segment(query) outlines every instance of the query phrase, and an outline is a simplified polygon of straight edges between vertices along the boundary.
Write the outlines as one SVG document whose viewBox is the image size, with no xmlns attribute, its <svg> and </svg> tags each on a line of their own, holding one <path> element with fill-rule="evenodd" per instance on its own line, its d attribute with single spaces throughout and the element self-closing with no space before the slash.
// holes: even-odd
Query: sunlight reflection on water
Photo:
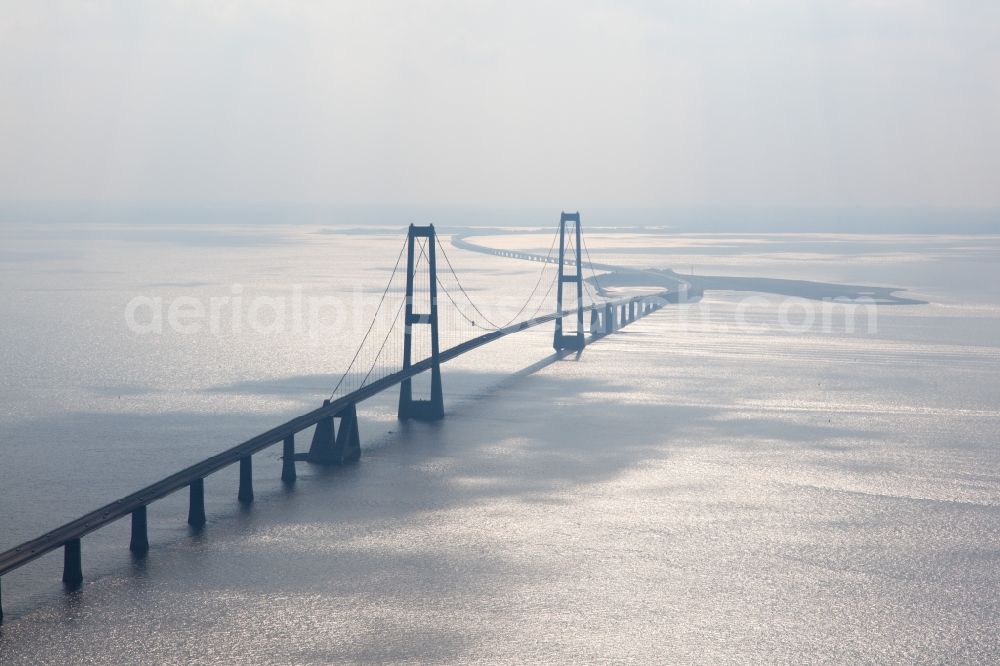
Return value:
<svg viewBox="0 0 1000 666">
<path fill-rule="evenodd" d="M 710 315 L 681 322 L 669 308 L 593 345 L 577 360 L 563 360 L 511 380 L 509 374 L 549 355 L 551 330 L 524 333 L 448 365 L 444 373 L 448 418 L 438 425 L 398 424 L 393 395 L 381 396 L 362 408 L 363 463 L 327 472 L 302 466 L 295 490 L 282 489 L 277 449 L 257 456 L 257 501 L 249 511 L 237 508 L 232 469 L 208 479 L 209 526 L 195 536 L 184 525 L 185 497 L 171 497 L 150 507 L 152 552 L 137 563 L 127 555 L 127 524 L 114 525 L 84 539 L 85 587 L 68 595 L 58 589 L 59 558 L 51 555 L 3 579 L 7 623 L 0 632 L 0 662 L 7 663 L 123 662 L 536 661 L 989 661 L 996 657 L 997 543 L 1000 539 L 1000 413 L 1000 300 L 993 291 L 998 263 L 982 263 L 974 295 L 931 280 L 900 284 L 878 259 L 814 263 L 792 237 L 781 248 L 743 262 L 761 243 L 697 257 L 702 270 L 722 273 L 738 263 L 751 274 L 906 286 L 930 298 L 932 305 L 881 310 L 877 334 L 747 332 L 728 328 L 739 295 L 709 292 Z M 44 240 L 53 255 L 2 265 L 5 371 L 0 501 L 6 509 L 1 549 L 319 404 L 360 334 L 312 342 L 305 334 L 136 337 L 123 326 L 122 307 L 134 294 L 213 296 L 238 281 L 249 290 L 278 293 L 297 283 L 310 290 L 346 293 L 358 282 L 377 292 L 399 247 L 397 236 L 316 234 L 283 227 L 281 243 L 190 244 L 115 238 Z M 487 293 L 501 273 L 505 291 L 531 290 L 537 265 L 454 252 L 452 258 L 470 268 L 470 285 Z M 915 237 L 898 245 L 928 276 L 954 267 L 947 239 Z M 604 235 L 590 247 L 631 247 L 604 260 L 669 265 L 663 254 L 639 252 L 651 239 Z M 511 247 L 542 245 L 538 237 L 497 238 Z M 868 239 L 835 241 L 831 256 Z M 775 309 L 760 305 L 756 321 L 773 322 Z M 716 240 L 692 238 L 691 244 L 716 251 Z M 806 238 L 811 251 L 823 251 L 823 241 Z M 42 242 L 19 240 L 28 253 Z"/>
</svg>

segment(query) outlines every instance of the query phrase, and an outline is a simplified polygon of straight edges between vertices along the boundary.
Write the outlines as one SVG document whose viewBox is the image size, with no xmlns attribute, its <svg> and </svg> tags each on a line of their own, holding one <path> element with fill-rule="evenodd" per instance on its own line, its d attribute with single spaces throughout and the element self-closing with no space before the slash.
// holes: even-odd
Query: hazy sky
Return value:
<svg viewBox="0 0 1000 666">
<path fill-rule="evenodd" d="M 0 201 L 61 200 L 424 204 L 689 206 L 694 205 L 1000 205 L 1000 3 L 995 0 L 897 0 L 485 1 L 190 2 L 170 1 L 75 2 L 0 0 Z"/>
</svg>

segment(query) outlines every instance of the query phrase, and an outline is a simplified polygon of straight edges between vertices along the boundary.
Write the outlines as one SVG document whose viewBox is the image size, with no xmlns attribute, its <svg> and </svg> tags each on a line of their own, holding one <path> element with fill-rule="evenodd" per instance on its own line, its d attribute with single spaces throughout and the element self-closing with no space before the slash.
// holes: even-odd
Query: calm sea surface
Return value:
<svg viewBox="0 0 1000 666">
<path fill-rule="evenodd" d="M 436 425 L 399 424 L 391 391 L 361 406 L 362 462 L 329 472 L 301 464 L 294 489 L 280 484 L 280 446 L 255 456 L 255 504 L 240 509 L 235 468 L 206 479 L 208 525 L 200 534 L 188 531 L 185 492 L 150 506 L 150 554 L 136 561 L 128 553 L 128 520 L 83 539 L 84 587 L 63 592 L 58 551 L 3 578 L 0 664 L 119 663 L 539 662 L 728 663 L 765 662 L 990 663 L 1000 656 L 1000 237 L 960 235 L 674 234 L 651 232 L 588 235 L 593 260 L 705 274 L 773 277 L 901 287 L 929 304 L 878 308 L 855 317 L 770 295 L 710 291 L 701 303 L 668 308 L 588 347 L 581 357 L 553 358 L 549 326 L 519 334 L 450 363 L 443 371 L 447 418 Z M 4 550 L 320 404 L 353 355 L 401 248 L 404 230 L 303 227 L 78 227 L 0 225 L 0 550 Z M 202 303 L 238 296 L 248 305 L 266 298 L 267 333 L 221 315 L 214 331 L 136 333 L 125 322 L 129 302 Z M 502 314 L 538 281 L 538 265 L 447 249 L 471 297 Z M 346 306 L 323 311 L 324 331 L 294 324 L 294 299 L 337 298 Z M 482 243 L 545 252 L 552 236 L 521 231 Z M 267 316 L 287 303 L 284 326 Z"/>
</svg>

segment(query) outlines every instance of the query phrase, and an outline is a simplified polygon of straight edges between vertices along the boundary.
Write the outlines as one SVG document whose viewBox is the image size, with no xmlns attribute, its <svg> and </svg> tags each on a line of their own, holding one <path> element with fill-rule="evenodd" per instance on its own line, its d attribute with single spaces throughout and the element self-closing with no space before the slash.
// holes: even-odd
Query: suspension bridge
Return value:
<svg viewBox="0 0 1000 666">
<path fill-rule="evenodd" d="M 239 464 L 238 502 L 253 503 L 253 455 L 273 445 L 282 444 L 282 482 L 295 483 L 297 461 L 334 466 L 358 461 L 361 453 L 357 404 L 399 385 L 398 419 L 432 421 L 445 417 L 441 365 L 493 341 L 548 323 L 554 323 L 553 347 L 558 353 L 582 352 L 589 341 L 609 334 L 676 299 L 673 290 L 615 298 L 602 291 L 596 270 L 622 270 L 617 266 L 593 263 L 583 235 L 579 213 L 563 213 L 546 255 L 488 248 L 454 237 L 453 247 L 541 263 L 535 286 L 512 316 L 498 322 L 487 315 L 464 284 L 433 226 L 411 225 L 369 325 L 348 366 L 322 405 L 233 447 L 190 466 L 40 536 L 0 554 L 0 583 L 2 576 L 50 552 L 63 549 L 62 582 L 71 589 L 83 584 L 82 537 L 115 521 L 131 517 L 130 550 L 139 557 L 148 552 L 147 505 L 185 488 L 189 494 L 187 523 L 197 529 L 206 523 L 204 487 L 205 478 L 231 465 Z M 430 394 L 415 397 L 413 378 L 429 372 Z M 313 427 L 309 449 L 297 453 L 295 436 Z M 554 289 L 555 309 L 541 315 Z M 439 251 L 447 270 L 438 271 Z M 585 280 L 584 269 L 592 274 Z M 3 616 L 0 596 L 0 623 Z"/>
</svg>

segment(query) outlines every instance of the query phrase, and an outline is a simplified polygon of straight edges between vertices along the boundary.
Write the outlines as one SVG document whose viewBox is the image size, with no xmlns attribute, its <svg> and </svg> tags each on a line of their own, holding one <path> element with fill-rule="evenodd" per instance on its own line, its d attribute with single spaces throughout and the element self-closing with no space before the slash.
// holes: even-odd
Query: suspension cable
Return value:
<svg viewBox="0 0 1000 666">
<path fill-rule="evenodd" d="M 476 323 L 475 321 L 465 314 L 440 278 L 437 278 L 437 283 L 454 307 L 457 313 L 471 325 L 478 328 L 483 328 Z M 483 330 L 489 330 L 488 328 Z"/>
<path fill-rule="evenodd" d="M 405 296 L 401 302 L 387 333 L 367 373 L 359 386 L 359 388 L 364 386 L 368 380 L 377 364 L 379 358 L 394 330 L 400 314 L 407 302 Z M 424 247 L 418 244 L 420 251 L 420 255 L 415 259 L 412 275 L 415 275 L 422 259 L 426 258 Z"/>
<path fill-rule="evenodd" d="M 476 305 L 466 291 L 451 263 L 443 244 L 438 240 L 435 234 L 435 239 L 442 252 L 450 271 L 455 278 L 457 284 L 460 290 L 475 311 L 491 326 L 495 329 L 501 328 L 491 321 Z"/>
<path fill-rule="evenodd" d="M 441 248 L 447 264 L 461 291 L 472 307 L 494 330 L 499 330 L 508 326 L 516 320 L 528 307 L 538 290 L 547 268 L 558 236 L 558 231 L 553 236 L 538 277 L 534 286 L 527 298 L 516 313 L 503 324 L 498 325 L 485 316 L 469 296 L 449 259 L 443 244 L 438 238 L 438 243 Z M 474 326 L 484 328 L 477 325 L 475 321 L 464 313 L 439 278 L 438 282 L 448 297 L 464 319 Z"/>
<path fill-rule="evenodd" d="M 590 254 L 588 245 L 585 236 L 581 235 L 583 242 L 583 246 L 586 253 L 587 254 L 588 264 L 593 276 L 595 284 L 599 292 L 603 292 L 603 289 L 600 284 L 594 267 L 594 263 Z"/>
<path fill-rule="evenodd" d="M 368 328 L 350 363 L 331 393 L 331 401 L 350 372 L 374 327 L 378 319 L 378 313 L 379 313 L 398 270 L 402 257 L 407 245 L 408 237 L 403 243 L 392 272 L 384 290 L 381 295 L 376 311 Z"/>
<path fill-rule="evenodd" d="M 517 313 L 504 324 L 504 327 L 508 326 L 516 320 L 524 311 L 530 303 L 541 283 L 545 271 L 549 264 L 549 260 L 553 251 L 558 232 L 554 235 L 541 269 L 536 283 L 528 297 Z M 543 296 L 542 302 L 543 304 L 545 299 Z M 549 292 L 552 290 L 550 286 Z"/>
<path fill-rule="evenodd" d="M 532 314 L 528 319 L 529 321 L 535 318 L 538 314 L 548 298 L 551 292 L 553 287 L 558 280 L 558 273 L 555 273 L 551 281 L 550 282 L 545 294 L 540 301 L 534 312 Z"/>
<path fill-rule="evenodd" d="M 359 386 L 359 389 L 365 386 L 365 385 L 372 373 L 387 343 L 395 328 L 396 323 L 406 303 L 405 297 L 401 302 L 387 333 L 378 351 L 375 356 L 369 369 Z"/>
<path fill-rule="evenodd" d="M 592 290 L 588 282 L 581 277 L 581 281 L 585 289 L 588 296 L 590 297 L 591 301 L 596 303 L 598 299 Z"/>
</svg>

